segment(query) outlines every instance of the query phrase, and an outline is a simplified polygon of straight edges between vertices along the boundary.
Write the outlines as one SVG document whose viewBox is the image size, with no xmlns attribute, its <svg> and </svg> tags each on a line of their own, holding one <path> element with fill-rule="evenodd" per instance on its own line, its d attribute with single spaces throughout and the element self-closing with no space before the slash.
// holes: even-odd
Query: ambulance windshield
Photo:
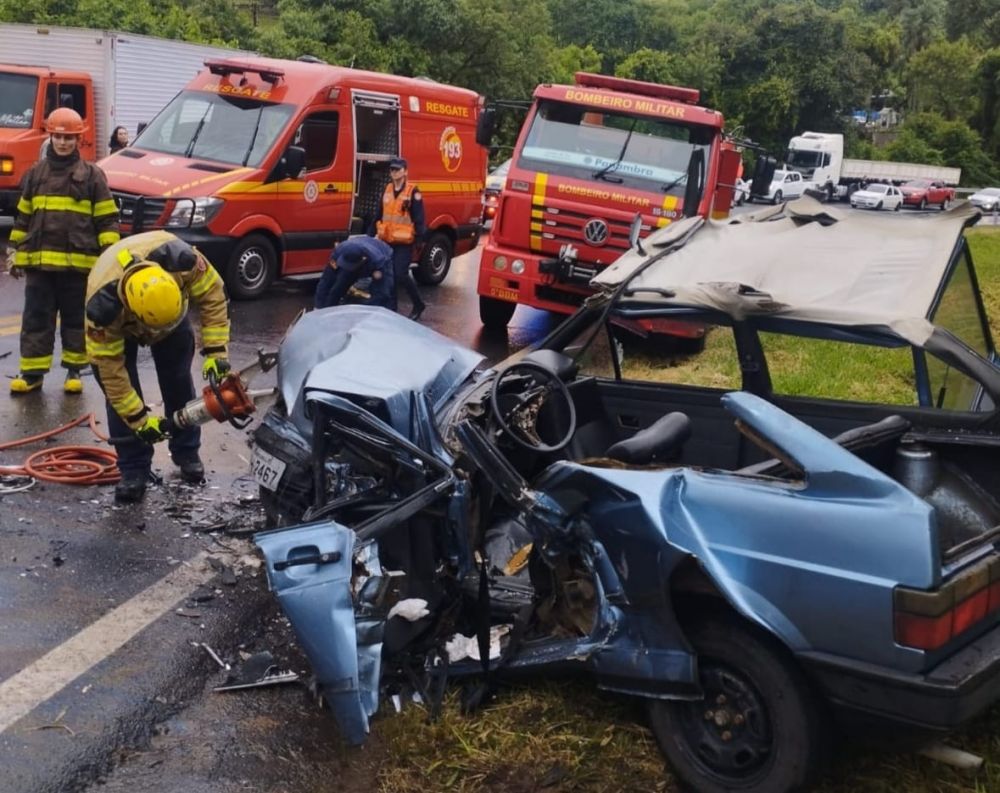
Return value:
<svg viewBox="0 0 1000 793">
<path fill-rule="evenodd" d="M 718 131 L 713 128 L 680 123 L 646 116 L 594 110 L 584 106 L 544 99 L 539 103 L 519 157 L 518 165 L 523 168 L 613 184 L 633 189 L 680 195 L 684 193 L 688 166 L 696 149 L 704 149 L 703 162 L 708 162 L 711 145 Z"/>
<path fill-rule="evenodd" d="M 210 160 L 233 165 L 258 166 L 286 125 L 294 110 L 292 105 L 270 103 L 243 97 L 224 96 L 205 92 L 187 91 L 176 96 L 136 139 L 132 147 L 198 159 Z"/>
<path fill-rule="evenodd" d="M 38 88 L 38 78 L 33 76 L 0 72 L 0 127 L 13 128 L 31 128 Z"/>
</svg>

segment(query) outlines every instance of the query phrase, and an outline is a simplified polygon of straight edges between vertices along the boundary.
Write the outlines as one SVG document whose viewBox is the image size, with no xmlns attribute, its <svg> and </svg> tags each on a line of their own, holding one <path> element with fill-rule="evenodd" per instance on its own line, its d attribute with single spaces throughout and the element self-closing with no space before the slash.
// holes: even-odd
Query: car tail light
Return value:
<svg viewBox="0 0 1000 793">
<path fill-rule="evenodd" d="M 990 557 L 958 575 L 933 592 L 897 587 L 894 591 L 894 630 L 896 643 L 922 650 L 935 650 L 970 630 L 989 617 L 1000 612 L 1000 557 Z"/>
</svg>

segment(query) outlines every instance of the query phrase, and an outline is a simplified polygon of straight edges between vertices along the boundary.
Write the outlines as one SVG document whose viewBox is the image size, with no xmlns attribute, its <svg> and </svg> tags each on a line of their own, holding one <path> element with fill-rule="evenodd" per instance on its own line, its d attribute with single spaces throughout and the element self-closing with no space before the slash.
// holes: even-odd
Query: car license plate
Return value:
<svg viewBox="0 0 1000 793">
<path fill-rule="evenodd" d="M 251 459 L 251 472 L 255 480 L 263 487 L 275 492 L 286 467 L 286 463 L 255 447 Z"/>
</svg>

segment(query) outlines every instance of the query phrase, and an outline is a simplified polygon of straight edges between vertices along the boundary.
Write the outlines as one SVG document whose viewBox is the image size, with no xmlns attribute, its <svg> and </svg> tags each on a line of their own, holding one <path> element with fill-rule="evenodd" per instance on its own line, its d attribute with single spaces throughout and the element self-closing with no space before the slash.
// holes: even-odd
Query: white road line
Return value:
<svg viewBox="0 0 1000 793">
<path fill-rule="evenodd" d="M 0 733 L 4 732 L 13 724 L 60 691 L 85 672 L 115 652 L 142 630 L 171 609 L 189 593 L 212 578 L 216 573 L 206 561 L 208 552 L 202 552 L 186 563 L 180 565 L 156 583 L 105 615 L 71 638 L 0 684 Z"/>
</svg>

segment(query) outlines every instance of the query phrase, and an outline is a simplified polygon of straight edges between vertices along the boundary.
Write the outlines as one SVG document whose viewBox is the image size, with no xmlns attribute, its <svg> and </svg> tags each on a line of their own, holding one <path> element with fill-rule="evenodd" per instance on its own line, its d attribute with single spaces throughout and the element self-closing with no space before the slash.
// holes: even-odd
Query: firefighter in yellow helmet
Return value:
<svg viewBox="0 0 1000 793">
<path fill-rule="evenodd" d="M 45 121 L 51 144 L 46 155 L 23 176 L 15 223 L 9 241 L 15 250 L 10 273 L 17 278 L 25 274 L 24 306 L 21 329 L 19 374 L 10 383 L 11 394 L 25 394 L 39 389 L 52 364 L 57 315 L 62 339 L 61 364 L 67 371 L 63 389 L 72 395 L 84 390 L 79 371 L 87 365 L 84 337 L 84 300 L 87 278 L 101 251 L 119 240 L 118 212 L 101 169 L 81 159 L 78 148 L 79 138 L 87 129 L 78 112 L 65 107 L 54 110 Z"/>
<path fill-rule="evenodd" d="M 199 305 L 204 378 L 212 371 L 219 377 L 229 370 L 228 353 L 229 331 L 228 304 L 221 277 L 202 254 L 174 235 L 164 231 L 149 231 L 126 238 L 103 253 L 88 280 L 86 307 L 86 344 L 88 357 L 107 399 L 108 428 L 117 452 L 121 479 L 115 490 L 116 501 L 129 502 L 140 501 L 152 476 L 153 443 L 168 437 L 169 451 L 185 482 L 198 483 L 204 479 L 204 467 L 199 457 L 200 427 L 177 431 L 169 427 L 164 416 L 153 414 L 145 404 L 137 368 L 138 346 L 150 346 L 164 405 L 164 413 L 167 417 L 196 396 L 191 370 L 195 347 L 195 335 L 188 314 L 189 301 Z"/>
</svg>

